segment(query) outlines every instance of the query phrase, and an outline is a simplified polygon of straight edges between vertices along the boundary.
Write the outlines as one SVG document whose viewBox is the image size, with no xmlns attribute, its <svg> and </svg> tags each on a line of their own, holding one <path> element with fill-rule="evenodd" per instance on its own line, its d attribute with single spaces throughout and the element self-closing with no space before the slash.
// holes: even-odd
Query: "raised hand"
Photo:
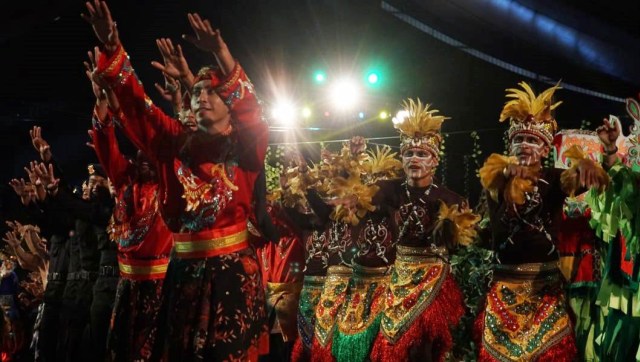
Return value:
<svg viewBox="0 0 640 362">
<path fill-rule="evenodd" d="M 182 38 L 190 42 L 198 48 L 204 51 L 213 53 L 224 74 L 229 74 L 233 69 L 235 65 L 235 61 L 229 51 L 226 44 L 222 38 L 219 30 L 213 28 L 208 20 L 202 20 L 198 13 L 188 14 L 188 18 L 191 26 L 194 31 L 195 35 L 183 35 Z"/>
<path fill-rule="evenodd" d="M 24 169 L 27 173 L 30 181 L 33 186 L 34 184 L 35 190 L 35 195 L 39 201 L 43 201 L 46 197 L 46 191 L 44 186 L 41 180 L 36 172 L 36 170 L 38 163 L 34 161 L 30 161 L 29 167 L 24 167 Z"/>
<path fill-rule="evenodd" d="M 183 34 L 182 37 L 200 49 L 209 52 L 216 53 L 226 46 L 222 38 L 219 30 L 213 28 L 208 20 L 204 20 L 200 18 L 199 14 L 195 13 L 187 14 L 189 22 L 195 34 L 196 35 L 189 35 Z"/>
<path fill-rule="evenodd" d="M 193 85 L 193 81 L 194 77 L 183 54 L 182 49 L 180 45 L 174 46 L 170 39 L 166 38 L 161 38 L 156 40 L 156 43 L 163 59 L 163 64 L 156 61 L 152 61 L 151 65 L 165 74 L 165 79 L 170 78 L 179 79 L 189 90 Z"/>
<path fill-rule="evenodd" d="M 42 161 L 47 162 L 51 161 L 52 155 L 50 146 L 46 140 L 42 136 L 42 131 L 40 126 L 34 126 L 29 132 L 31 138 L 32 144 L 36 150 L 40 155 Z"/>
<path fill-rule="evenodd" d="M 99 53 L 99 48 L 95 46 L 94 51 L 95 52 L 89 51 L 87 53 L 89 61 L 83 62 L 85 69 L 85 73 L 92 84 L 93 93 L 97 100 L 100 101 L 106 100 L 106 95 L 104 91 L 104 85 L 98 84 L 98 77 L 93 77 L 93 74 L 96 68 L 96 57 Z"/>
<path fill-rule="evenodd" d="M 5 237 L 2 240 L 6 242 L 7 244 L 13 248 L 17 248 L 20 244 L 20 240 L 19 240 L 17 235 L 17 231 L 13 230 L 15 231 L 9 231 L 5 233 Z"/>
<path fill-rule="evenodd" d="M 93 149 L 95 152 L 95 144 L 91 142 L 86 142 L 86 146 Z M 88 130 L 88 133 L 91 139 L 93 139 L 94 135 L 94 131 L 92 130 Z"/>
<path fill-rule="evenodd" d="M 164 87 L 157 83 L 154 84 L 159 93 L 161 94 L 162 98 L 171 103 L 176 113 L 180 112 L 182 109 L 182 96 L 180 82 L 173 78 L 165 75 L 165 83 Z"/>
<path fill-rule="evenodd" d="M 607 149 L 612 148 L 615 146 L 616 141 L 620 135 L 621 131 L 619 122 L 614 119 L 610 120 L 605 118 L 602 125 L 597 128 L 596 131 L 600 140 Z"/>
<path fill-rule="evenodd" d="M 13 178 L 9 183 L 9 184 L 20 198 L 22 204 L 26 206 L 30 204 L 35 198 L 33 187 L 30 183 L 25 182 L 22 178 L 18 180 Z"/>
<path fill-rule="evenodd" d="M 86 4 L 88 15 L 82 13 L 81 17 L 89 23 L 90 23 L 97 37 L 105 46 L 108 52 L 113 53 L 120 44 L 120 41 L 116 25 L 112 18 L 109 8 L 104 1 L 94 0 L 93 5 L 89 0 Z"/>
<path fill-rule="evenodd" d="M 42 183 L 46 190 L 55 194 L 57 190 L 60 180 L 55 178 L 54 174 L 53 165 L 50 163 L 48 167 L 41 163 L 35 167 L 35 171 Z"/>
</svg>

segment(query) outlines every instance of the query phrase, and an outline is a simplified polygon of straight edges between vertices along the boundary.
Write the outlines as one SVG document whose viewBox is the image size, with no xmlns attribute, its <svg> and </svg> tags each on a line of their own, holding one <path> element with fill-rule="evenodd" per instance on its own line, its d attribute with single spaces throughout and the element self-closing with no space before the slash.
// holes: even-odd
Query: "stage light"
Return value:
<svg viewBox="0 0 640 362">
<path fill-rule="evenodd" d="M 368 83 L 372 85 L 378 83 L 380 76 L 377 72 L 372 72 L 368 74 L 367 79 Z"/>
<path fill-rule="evenodd" d="M 360 119 L 364 119 L 365 115 L 364 112 L 360 112 L 359 111 L 358 116 Z"/>
<path fill-rule="evenodd" d="M 312 112 L 310 108 L 308 107 L 304 107 L 302 110 L 302 114 L 303 118 L 307 119 L 311 116 Z"/>
<path fill-rule="evenodd" d="M 389 116 L 389 114 L 385 111 L 381 111 L 379 114 L 379 118 L 383 120 L 387 119 Z"/>
<path fill-rule="evenodd" d="M 330 97 L 333 102 L 334 106 L 339 110 L 347 110 L 352 108 L 357 105 L 360 97 L 360 91 L 358 88 L 356 83 L 349 79 L 342 79 L 333 84 L 331 91 Z"/>
<path fill-rule="evenodd" d="M 316 71 L 314 74 L 314 79 L 316 83 L 323 83 L 326 81 L 327 77 L 325 72 L 321 71 Z"/>
<path fill-rule="evenodd" d="M 325 117 L 328 117 L 332 114 L 328 112 L 330 111 L 325 111 L 324 114 Z"/>
<path fill-rule="evenodd" d="M 409 112 L 405 110 L 401 110 L 397 112 L 396 116 L 392 118 L 392 120 L 393 124 L 399 124 L 403 122 L 409 116 Z"/>
<path fill-rule="evenodd" d="M 281 101 L 275 105 L 272 111 L 272 116 L 277 122 L 283 126 L 289 127 L 293 125 L 296 115 L 296 109 L 294 104 L 290 101 Z"/>
</svg>

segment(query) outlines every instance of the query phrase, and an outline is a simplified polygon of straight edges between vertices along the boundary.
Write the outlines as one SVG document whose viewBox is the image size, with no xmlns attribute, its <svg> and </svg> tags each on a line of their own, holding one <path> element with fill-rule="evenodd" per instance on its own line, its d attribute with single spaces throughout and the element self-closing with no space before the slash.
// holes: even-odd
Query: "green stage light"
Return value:
<svg viewBox="0 0 640 362">
<path fill-rule="evenodd" d="M 327 77 L 324 71 L 316 71 L 314 74 L 314 79 L 316 83 L 323 83 L 326 81 Z"/>
<path fill-rule="evenodd" d="M 368 83 L 374 85 L 372 84 L 377 84 L 380 79 L 380 75 L 379 74 L 375 72 L 372 72 L 368 74 L 367 79 Z"/>
</svg>

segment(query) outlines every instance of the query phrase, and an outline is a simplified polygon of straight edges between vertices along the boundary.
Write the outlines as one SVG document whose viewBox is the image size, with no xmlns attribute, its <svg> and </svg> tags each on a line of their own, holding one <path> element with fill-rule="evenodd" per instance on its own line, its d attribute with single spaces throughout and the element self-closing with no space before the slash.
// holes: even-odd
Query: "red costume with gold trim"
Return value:
<svg viewBox="0 0 640 362">
<path fill-rule="evenodd" d="M 259 353 L 264 353 L 268 347 L 265 314 L 265 302 L 259 266 L 254 252 L 249 246 L 246 224 L 251 208 L 255 180 L 262 168 L 267 145 L 268 127 L 261 117 L 261 109 L 255 96 L 253 86 L 238 62 L 230 73 L 223 76 L 220 72 L 210 70 L 198 76 L 202 79 L 211 79 L 214 90 L 229 108 L 233 130 L 229 135 L 210 135 L 199 131 L 191 133 L 184 131 L 179 123 L 166 115 L 150 101 L 134 72 L 124 48 L 120 47 L 110 56 L 103 54 L 98 61 L 97 74 L 112 87 L 120 104 L 125 135 L 156 164 L 160 180 L 159 201 L 165 222 L 173 233 L 175 244 L 175 258 L 171 262 L 165 283 L 168 307 L 168 335 L 164 345 L 164 356 L 170 360 L 257 360 Z"/>
<path fill-rule="evenodd" d="M 162 299 L 162 288 L 172 246 L 172 234 L 167 228 L 159 212 L 158 197 L 158 182 L 153 180 L 142 182 L 138 180 L 136 166 L 125 158 L 120 151 L 115 135 L 114 124 L 117 120 L 108 119 L 105 124 L 96 118 L 94 111 L 94 124 L 92 139 L 99 160 L 116 190 L 116 201 L 111 222 L 108 228 L 110 239 L 118 245 L 118 262 L 121 276 L 118 285 L 108 340 L 108 346 L 114 359 L 137 360 L 148 360 L 155 344 L 158 327 L 157 323 Z"/>
</svg>

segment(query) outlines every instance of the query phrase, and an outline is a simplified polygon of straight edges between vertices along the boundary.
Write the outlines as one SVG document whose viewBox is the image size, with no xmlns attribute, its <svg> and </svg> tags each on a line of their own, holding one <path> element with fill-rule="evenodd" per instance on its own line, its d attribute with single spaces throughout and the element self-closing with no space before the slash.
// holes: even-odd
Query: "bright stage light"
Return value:
<svg viewBox="0 0 640 362">
<path fill-rule="evenodd" d="M 364 112 L 360 112 L 359 111 L 358 116 L 360 119 L 364 119 L 365 115 L 365 114 Z"/>
<path fill-rule="evenodd" d="M 302 110 L 302 114 L 303 118 L 307 118 L 306 119 L 310 117 L 312 113 L 311 109 L 308 107 L 304 107 Z"/>
<path fill-rule="evenodd" d="M 389 116 L 389 114 L 385 111 L 381 111 L 379 114 L 379 118 L 384 120 L 388 118 Z"/>
<path fill-rule="evenodd" d="M 272 113 L 272 117 L 280 124 L 284 126 L 292 126 L 295 121 L 296 114 L 296 110 L 295 106 L 292 102 L 288 101 L 281 101 L 273 108 Z"/>
<path fill-rule="evenodd" d="M 393 124 L 399 124 L 403 122 L 409 116 L 409 112 L 405 110 L 401 110 L 397 112 L 396 116 L 392 118 L 392 120 Z"/>
<path fill-rule="evenodd" d="M 377 73 L 373 72 L 371 73 L 369 73 L 367 77 L 367 80 L 369 84 L 374 84 L 378 83 L 379 79 L 379 75 Z"/>
<path fill-rule="evenodd" d="M 340 110 L 347 110 L 352 108 L 357 105 L 360 98 L 360 91 L 358 88 L 357 83 L 349 79 L 343 79 L 336 82 L 332 87 L 330 96 L 333 103 L 336 108 Z"/>
<path fill-rule="evenodd" d="M 326 74 L 322 71 L 316 71 L 314 74 L 314 78 L 315 82 L 320 83 L 324 83 L 326 80 Z"/>
</svg>

